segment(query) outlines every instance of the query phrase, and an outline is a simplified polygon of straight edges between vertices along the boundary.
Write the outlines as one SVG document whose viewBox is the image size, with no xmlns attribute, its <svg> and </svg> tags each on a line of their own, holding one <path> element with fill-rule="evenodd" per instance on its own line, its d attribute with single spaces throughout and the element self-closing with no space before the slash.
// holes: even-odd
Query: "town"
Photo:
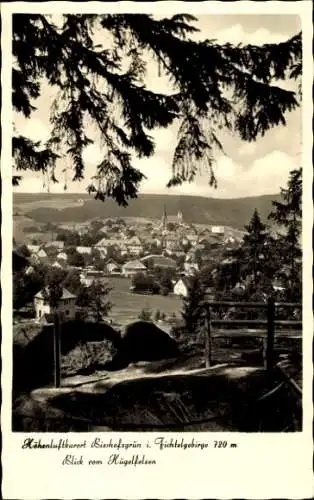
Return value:
<svg viewBox="0 0 314 500">
<path fill-rule="evenodd" d="M 96 282 L 107 282 L 111 286 L 122 284 L 123 289 L 133 293 L 180 297 L 188 295 L 188 279 L 204 268 L 213 267 L 215 261 L 227 265 L 230 261 L 227 255 L 240 245 L 243 232 L 234 229 L 215 225 L 208 226 L 184 223 L 182 212 L 168 216 L 165 205 L 164 212 L 160 218 L 149 222 L 138 219 L 133 224 L 123 219 L 92 220 L 89 224 L 73 225 L 62 224 L 58 226 L 47 225 L 45 235 L 51 233 L 51 241 L 41 242 L 38 237 L 32 244 L 20 244 L 15 247 L 18 252 L 28 259 L 28 264 L 23 272 L 28 277 L 39 267 L 43 266 L 56 274 L 71 271 L 73 276 L 79 277 L 80 286 L 89 287 Z M 74 319 L 79 308 L 76 303 L 77 292 L 73 287 L 71 292 L 65 289 L 58 305 L 67 319 Z M 34 321 L 46 323 L 51 319 L 51 307 L 44 304 L 43 292 L 38 290 L 34 296 Z"/>
</svg>

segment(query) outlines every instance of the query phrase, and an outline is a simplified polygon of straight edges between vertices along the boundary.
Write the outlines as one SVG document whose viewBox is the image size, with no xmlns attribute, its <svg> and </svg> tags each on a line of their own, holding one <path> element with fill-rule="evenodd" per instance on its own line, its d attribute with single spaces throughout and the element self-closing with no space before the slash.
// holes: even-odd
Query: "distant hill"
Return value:
<svg viewBox="0 0 314 500">
<path fill-rule="evenodd" d="M 142 194 L 137 199 L 131 200 L 128 207 L 120 207 L 113 200 L 109 199 L 105 202 L 97 201 L 84 194 L 29 194 L 15 193 L 14 198 L 14 210 L 24 209 L 22 214 L 38 222 L 64 223 L 69 222 L 78 223 L 87 221 L 96 218 L 131 217 L 142 217 L 154 219 L 161 218 L 165 205 L 168 215 L 175 215 L 178 211 L 182 212 L 184 221 L 190 223 L 225 225 L 240 229 L 248 222 L 255 208 L 259 211 L 261 217 L 265 222 L 271 209 L 271 201 L 279 199 L 279 194 L 232 199 L 218 199 L 195 196 L 174 195 Z"/>
</svg>

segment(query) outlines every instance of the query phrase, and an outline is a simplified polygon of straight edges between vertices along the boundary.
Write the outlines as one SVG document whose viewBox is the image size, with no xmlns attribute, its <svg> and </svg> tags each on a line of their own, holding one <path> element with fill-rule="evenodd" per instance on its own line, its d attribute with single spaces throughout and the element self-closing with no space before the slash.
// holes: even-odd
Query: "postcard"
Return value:
<svg viewBox="0 0 314 500">
<path fill-rule="evenodd" d="M 5 2 L 1 8 L 2 94 L 2 252 L 1 275 L 2 299 L 2 492 L 4 499 L 88 499 L 311 498 L 313 493 L 312 454 L 312 368 L 311 349 L 313 332 L 312 295 L 312 84 L 313 80 L 311 2 L 60 2 Z"/>
</svg>

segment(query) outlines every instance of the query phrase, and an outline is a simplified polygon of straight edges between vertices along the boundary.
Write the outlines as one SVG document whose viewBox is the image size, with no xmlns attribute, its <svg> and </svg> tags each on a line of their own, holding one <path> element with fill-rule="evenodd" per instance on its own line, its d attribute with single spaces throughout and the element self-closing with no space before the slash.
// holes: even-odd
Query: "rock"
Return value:
<svg viewBox="0 0 314 500">
<path fill-rule="evenodd" d="M 105 367 L 108 369 L 120 369 L 126 367 L 131 363 L 135 363 L 141 361 L 152 361 L 176 357 L 179 353 L 179 349 L 175 340 L 171 338 L 168 334 L 153 323 L 142 321 L 137 321 L 127 326 L 118 351 L 112 362 Z"/>
</svg>

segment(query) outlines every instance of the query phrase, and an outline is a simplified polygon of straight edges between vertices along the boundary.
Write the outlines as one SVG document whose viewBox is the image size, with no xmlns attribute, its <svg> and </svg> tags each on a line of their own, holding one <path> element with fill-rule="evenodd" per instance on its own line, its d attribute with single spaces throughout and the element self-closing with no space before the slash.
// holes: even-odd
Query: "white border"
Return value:
<svg viewBox="0 0 314 500">
<path fill-rule="evenodd" d="M 312 472 L 312 438 L 311 425 L 313 413 L 312 409 L 311 382 L 313 371 L 311 357 L 313 322 L 311 299 L 312 295 L 312 249 L 311 230 L 313 222 L 313 211 L 311 187 L 313 181 L 312 158 L 312 120 L 313 108 L 311 89 L 313 79 L 311 1 L 295 2 L 172 2 L 153 3 L 127 2 L 110 3 L 100 2 L 45 2 L 41 3 L 21 2 L 2 4 L 2 37 L 1 41 L 3 62 L 1 79 L 3 103 L 1 119 L 3 132 L 2 139 L 1 172 L 3 181 L 2 204 L 2 262 L 1 266 L 2 300 L 1 320 L 3 325 L 2 358 L 3 365 L 2 374 L 3 403 L 1 413 L 3 440 L 2 460 L 3 474 L 2 492 L 5 499 L 94 498 L 120 498 L 129 499 L 152 498 L 166 499 L 181 498 L 310 498 L 313 491 Z M 10 271 L 12 262 L 12 197 L 10 160 L 11 156 L 12 117 L 11 100 L 11 16 L 12 12 L 47 13 L 56 12 L 144 12 L 172 14 L 176 12 L 189 12 L 195 14 L 297 14 L 301 15 L 304 45 L 303 106 L 303 180 L 304 184 L 303 203 L 304 208 L 303 227 L 304 269 L 304 365 L 304 429 L 302 433 L 290 434 L 277 434 L 203 433 L 194 437 L 200 440 L 207 438 L 212 442 L 216 438 L 235 441 L 239 444 L 238 450 L 211 450 L 207 452 L 155 452 L 158 466 L 142 468 L 66 468 L 60 466 L 60 456 L 57 452 L 36 451 L 29 454 L 21 450 L 22 435 L 12 434 L 11 429 L 12 321 L 12 287 Z M 141 439 L 137 433 L 123 433 L 124 438 Z M 91 434 L 80 434 L 80 438 L 91 439 Z M 67 437 L 73 436 L 77 439 L 78 433 L 69 433 Z M 187 440 L 193 433 L 183 433 Z M 144 433 L 145 441 L 151 433 Z"/>
</svg>

